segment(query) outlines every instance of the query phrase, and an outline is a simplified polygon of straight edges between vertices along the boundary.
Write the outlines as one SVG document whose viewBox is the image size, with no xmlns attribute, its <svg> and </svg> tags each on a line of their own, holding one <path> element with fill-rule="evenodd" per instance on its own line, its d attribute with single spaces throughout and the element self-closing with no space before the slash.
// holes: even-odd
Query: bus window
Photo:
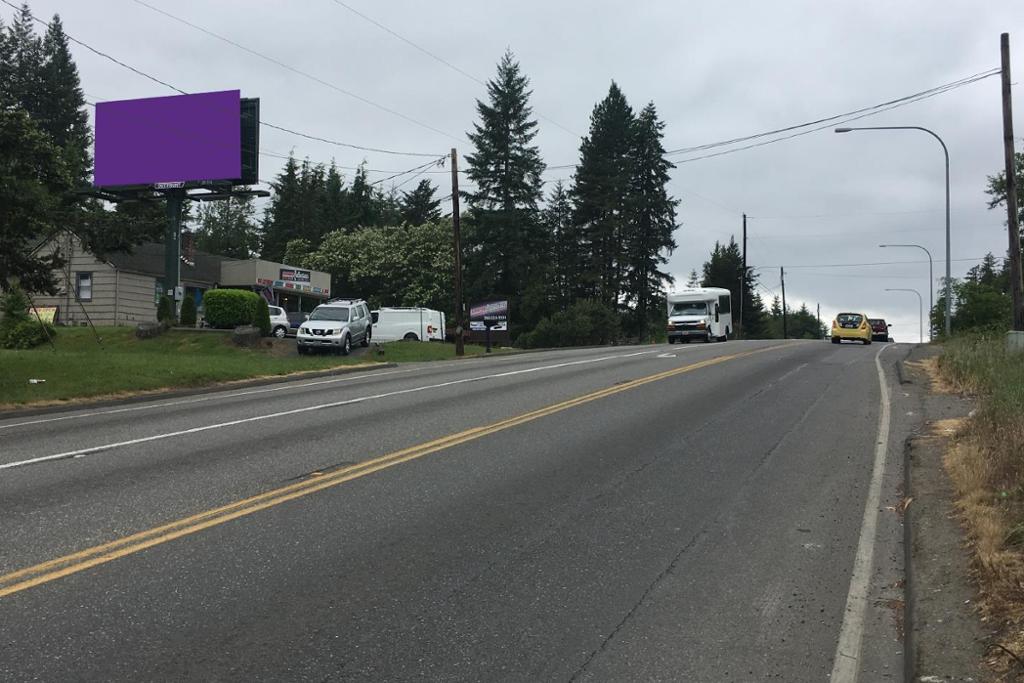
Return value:
<svg viewBox="0 0 1024 683">
<path fill-rule="evenodd" d="M 721 313 L 731 313 L 731 308 L 730 304 L 731 298 L 729 295 L 723 295 L 719 297 L 719 309 Z"/>
</svg>

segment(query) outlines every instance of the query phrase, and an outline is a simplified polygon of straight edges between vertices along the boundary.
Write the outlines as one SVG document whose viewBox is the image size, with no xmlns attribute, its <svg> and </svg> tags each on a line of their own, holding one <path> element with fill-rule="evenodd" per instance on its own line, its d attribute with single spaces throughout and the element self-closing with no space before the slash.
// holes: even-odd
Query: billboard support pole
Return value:
<svg viewBox="0 0 1024 683">
<path fill-rule="evenodd" d="M 182 210 L 185 197 L 185 190 L 176 188 L 165 191 L 167 225 L 165 231 L 165 260 L 164 293 L 172 297 L 177 307 L 176 290 L 180 283 L 180 255 Z"/>
</svg>

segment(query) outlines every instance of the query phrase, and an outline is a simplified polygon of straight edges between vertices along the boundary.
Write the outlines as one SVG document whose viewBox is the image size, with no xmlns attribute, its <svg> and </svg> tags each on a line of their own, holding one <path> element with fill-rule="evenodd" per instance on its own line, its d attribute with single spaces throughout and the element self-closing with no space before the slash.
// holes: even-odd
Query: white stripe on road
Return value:
<svg viewBox="0 0 1024 683">
<path fill-rule="evenodd" d="M 875 357 L 881 393 L 880 402 L 881 406 L 873 468 L 844 614 L 830 679 L 831 683 L 855 683 L 858 679 L 866 609 L 874 557 L 874 550 L 883 476 L 887 460 L 890 425 L 890 399 L 884 371 L 880 361 L 880 356 L 887 346 L 879 350 Z"/>
<path fill-rule="evenodd" d="M 0 465 L 0 470 L 8 469 L 51 461 L 82 457 L 104 451 L 160 440 L 199 433 L 212 430 L 287 416 L 360 403 L 474 382 L 507 377 L 560 368 L 657 353 L 657 349 L 626 354 L 604 356 L 592 359 L 586 359 L 479 376 L 344 400 L 332 402 L 223 422 L 177 431 L 164 433 L 44 456 Z"/>
</svg>

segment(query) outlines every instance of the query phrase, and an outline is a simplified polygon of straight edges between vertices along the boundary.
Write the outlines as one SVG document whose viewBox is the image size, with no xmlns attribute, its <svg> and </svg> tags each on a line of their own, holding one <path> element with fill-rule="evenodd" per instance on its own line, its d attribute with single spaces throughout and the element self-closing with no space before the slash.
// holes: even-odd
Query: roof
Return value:
<svg viewBox="0 0 1024 683">
<path fill-rule="evenodd" d="M 164 262 L 165 250 L 164 245 L 159 243 L 145 243 L 134 248 L 131 253 L 111 253 L 103 258 L 119 270 L 158 277 L 163 277 L 165 268 Z M 183 259 L 181 263 L 180 273 L 182 281 L 193 281 L 211 284 L 220 282 L 221 276 L 221 263 L 231 259 L 196 250 L 194 254 L 194 264 L 190 264 Z"/>
</svg>

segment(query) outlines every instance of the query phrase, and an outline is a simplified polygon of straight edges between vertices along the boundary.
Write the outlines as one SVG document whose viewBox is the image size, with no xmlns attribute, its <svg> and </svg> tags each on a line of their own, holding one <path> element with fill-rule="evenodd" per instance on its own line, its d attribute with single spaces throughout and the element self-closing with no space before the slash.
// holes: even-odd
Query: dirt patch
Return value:
<svg viewBox="0 0 1024 683">
<path fill-rule="evenodd" d="M 930 387 L 933 392 L 943 394 L 956 394 L 961 393 L 961 389 L 957 387 L 945 377 L 939 366 L 938 356 L 934 356 L 915 361 L 908 360 L 904 362 L 904 366 L 909 369 L 918 371 L 924 374 L 928 379 L 930 383 Z"/>
</svg>

